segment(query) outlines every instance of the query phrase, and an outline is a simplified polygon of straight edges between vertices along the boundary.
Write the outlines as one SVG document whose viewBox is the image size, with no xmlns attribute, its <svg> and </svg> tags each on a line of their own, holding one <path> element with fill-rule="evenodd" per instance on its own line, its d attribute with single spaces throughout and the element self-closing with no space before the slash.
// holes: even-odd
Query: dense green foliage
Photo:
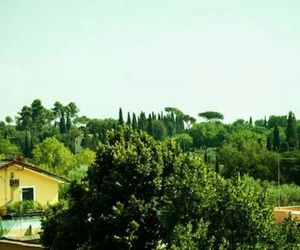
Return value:
<svg viewBox="0 0 300 250">
<path fill-rule="evenodd" d="M 9 214 L 22 214 L 34 212 L 42 212 L 43 210 L 43 206 L 38 203 L 31 201 L 20 201 L 16 202 L 13 202 L 8 204 L 6 208 L 7 210 L 6 212 Z"/>
<path fill-rule="evenodd" d="M 43 167 L 58 174 L 65 176 L 71 171 L 73 176 L 83 176 L 87 166 L 91 164 L 91 157 L 87 157 L 86 163 L 77 164 L 74 155 L 86 148 L 96 152 L 99 145 L 107 143 L 107 132 L 116 129 L 118 125 L 126 124 L 136 130 L 142 130 L 153 136 L 156 140 L 167 141 L 174 138 L 185 152 L 196 152 L 203 157 L 206 163 L 225 177 L 230 178 L 239 174 L 246 174 L 263 180 L 278 181 L 278 167 L 280 171 L 280 183 L 293 183 L 300 184 L 300 164 L 299 135 L 300 125 L 292 111 L 287 115 L 272 115 L 256 121 L 239 119 L 230 124 L 222 123 L 223 114 L 213 111 L 198 113 L 206 122 L 196 122 L 196 119 L 186 114 L 177 108 L 173 107 L 166 107 L 164 112 L 147 114 L 142 112 L 138 115 L 128 112 L 126 122 L 120 107 L 118 119 L 90 119 L 85 116 L 79 116 L 79 110 L 75 103 L 63 104 L 56 101 L 51 109 L 47 109 L 38 98 L 29 105 L 25 105 L 18 114 L 15 121 L 10 117 L 6 117 L 5 121 L 0 123 L 0 159 L 10 158 L 22 153 L 30 160 Z"/>
<path fill-rule="evenodd" d="M 100 145 L 107 143 L 107 132 L 116 129 L 118 125 L 126 124 L 136 130 L 142 130 L 153 136 L 156 140 L 167 141 L 171 138 L 175 139 L 184 151 L 197 152 L 205 158 L 205 162 L 212 168 L 217 168 L 219 173 L 228 178 L 241 174 L 246 174 L 263 180 L 278 181 L 278 166 L 280 170 L 280 183 L 294 183 L 299 184 L 300 170 L 299 135 L 300 125 L 292 111 L 287 115 L 272 115 L 256 121 L 239 119 L 230 124 L 222 124 L 223 114 L 213 111 L 202 112 L 198 114 L 207 121 L 196 123 L 196 119 L 186 114 L 177 108 L 173 107 L 166 107 L 164 112 L 147 114 L 142 112 L 138 115 L 128 112 L 126 122 L 120 107 L 118 119 L 90 119 L 85 116 L 79 116 L 79 110 L 75 103 L 63 104 L 56 101 L 51 109 L 44 107 L 41 101 L 36 99 L 29 105 L 25 105 L 18 114 L 15 121 L 10 117 L 6 117 L 5 121 L 0 123 L 0 159 L 10 158 L 22 152 L 28 159 L 32 158 L 35 163 L 51 171 L 66 176 L 68 172 L 72 170 L 72 175 L 76 174 L 73 167 L 77 164 L 73 155 L 85 149 L 89 149 L 95 152 Z M 79 175 L 83 175 L 84 167 L 78 167 Z M 88 159 L 83 165 L 90 165 L 91 161 Z M 57 142 L 63 143 L 58 147 Z"/>
<path fill-rule="evenodd" d="M 299 230 L 291 219 L 281 225 L 275 223 L 272 216 L 272 206 L 268 197 L 268 192 L 262 192 L 264 187 L 252 179 L 238 177 L 231 180 L 224 179 L 206 166 L 198 154 L 190 152 L 183 152 L 172 139 L 164 143 L 156 141 L 144 132 L 138 132 L 128 127 L 119 127 L 116 131 L 109 133 L 107 144 L 100 146 L 95 163 L 89 168 L 87 176 L 83 183 L 73 184 L 69 191 L 69 205 L 64 207 L 54 206 L 45 217 L 43 225 L 42 243 L 49 249 L 155 249 L 159 248 L 174 249 L 280 249 L 289 244 L 294 245 L 300 243 Z"/>
<path fill-rule="evenodd" d="M 273 115 L 254 121 L 251 116 L 249 120 L 239 119 L 229 124 L 222 122 L 224 117 L 220 112 L 210 111 L 199 113 L 201 122 L 175 107 L 166 107 L 164 112 L 147 114 L 143 111 L 138 114 L 128 112 L 126 117 L 120 107 L 117 119 L 90 119 L 85 116 L 79 116 L 79 108 L 72 102 L 66 105 L 56 101 L 50 109 L 44 107 L 41 101 L 36 99 L 29 105 L 22 107 L 15 120 L 8 116 L 0 124 L 0 159 L 11 159 L 23 154 L 30 161 L 49 171 L 75 181 L 76 183 L 62 187 L 60 196 L 66 201 L 49 210 L 44 221 L 43 244 L 54 249 L 109 249 L 141 249 L 145 248 L 194 249 L 281 249 L 284 244 L 299 242 L 299 233 L 292 219 L 282 226 L 276 225 L 272 219 L 272 208 L 275 204 L 288 205 L 299 204 L 300 166 L 299 134 L 300 130 L 300 123 L 292 112 L 287 115 Z M 97 151 L 96 162 L 92 166 Z"/>
<path fill-rule="evenodd" d="M 85 149 L 75 155 L 71 153 L 69 149 L 65 147 L 63 143 L 59 142 L 56 138 L 47 138 L 41 143 L 36 146 L 33 151 L 33 161 L 41 167 L 49 171 L 62 176 L 68 176 L 68 173 L 75 168 L 78 168 L 82 166 L 87 166 L 91 165 L 94 161 L 95 157 L 95 153 L 89 149 Z"/>
</svg>

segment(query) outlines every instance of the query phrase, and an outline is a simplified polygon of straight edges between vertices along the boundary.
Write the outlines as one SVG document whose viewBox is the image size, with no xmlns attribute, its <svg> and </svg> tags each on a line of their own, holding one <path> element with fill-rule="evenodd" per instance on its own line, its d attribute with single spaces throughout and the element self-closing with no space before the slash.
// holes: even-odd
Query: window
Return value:
<svg viewBox="0 0 300 250">
<path fill-rule="evenodd" d="M 25 187 L 27 188 L 22 188 L 21 196 L 21 200 L 24 201 L 34 201 L 34 188 L 32 187 Z"/>
</svg>

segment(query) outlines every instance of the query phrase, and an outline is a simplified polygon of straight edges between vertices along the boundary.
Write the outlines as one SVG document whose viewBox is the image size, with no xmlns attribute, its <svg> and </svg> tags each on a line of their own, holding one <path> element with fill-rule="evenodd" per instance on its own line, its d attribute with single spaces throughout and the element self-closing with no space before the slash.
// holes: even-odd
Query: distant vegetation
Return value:
<svg viewBox="0 0 300 250">
<path fill-rule="evenodd" d="M 24 106 L 14 119 L 8 117 L 0 123 L 0 158 L 3 159 L 22 154 L 30 161 L 49 171 L 75 181 L 68 187 L 64 187 L 60 196 L 67 200 L 49 210 L 43 223 L 44 231 L 42 238 L 45 245 L 57 249 L 155 249 L 160 248 L 177 249 L 279 249 L 288 244 L 300 244 L 299 230 L 291 219 L 283 225 L 275 225 L 272 216 L 272 208 L 276 205 L 294 205 L 300 203 L 299 187 L 300 183 L 300 148 L 299 143 L 300 123 L 292 112 L 286 115 L 273 115 L 254 121 L 250 116 L 248 120 L 239 119 L 229 124 L 222 122 L 224 115 L 215 111 L 199 111 L 199 121 L 175 107 L 166 107 L 164 111 L 159 113 L 125 113 L 120 107 L 117 118 L 91 119 L 85 116 L 79 116 L 79 109 L 74 102 L 67 105 L 56 102 L 51 109 L 45 108 L 40 100 L 34 100 L 31 105 Z"/>
<path fill-rule="evenodd" d="M 239 119 L 229 124 L 222 123 L 223 115 L 215 111 L 199 112 L 199 119 L 204 118 L 204 121 L 197 122 L 196 118 L 184 113 L 177 108 L 167 106 L 163 112 L 147 114 L 143 112 L 137 114 L 128 112 L 125 116 L 121 108 L 119 110 L 119 118 L 91 119 L 85 116 L 78 116 L 79 109 L 75 103 L 64 105 L 56 101 L 51 109 L 44 107 L 41 101 L 37 99 L 29 105 L 22 108 L 15 117 L 15 121 L 10 117 L 6 117 L 5 121 L 0 122 L 0 160 L 20 153 L 33 162 L 55 173 L 66 176 L 71 168 L 79 168 L 83 165 L 89 166 L 93 161 L 95 153 L 99 145 L 108 143 L 107 132 L 115 129 L 120 125 L 127 125 L 136 130 L 146 132 L 157 140 L 162 141 L 175 140 L 185 152 L 195 152 L 203 158 L 208 166 L 227 178 L 234 176 L 247 174 L 257 179 L 273 181 L 278 181 L 277 171 L 279 165 L 280 169 L 280 183 L 291 183 L 300 184 L 300 154 L 299 145 L 300 123 L 291 111 L 288 115 L 272 115 L 256 121 Z"/>
</svg>

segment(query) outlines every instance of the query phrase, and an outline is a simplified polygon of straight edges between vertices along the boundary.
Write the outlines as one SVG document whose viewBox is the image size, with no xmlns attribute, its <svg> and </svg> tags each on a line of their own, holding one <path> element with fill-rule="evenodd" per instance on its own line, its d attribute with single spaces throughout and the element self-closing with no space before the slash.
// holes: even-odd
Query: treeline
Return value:
<svg viewBox="0 0 300 250">
<path fill-rule="evenodd" d="M 290 218 L 282 224 L 275 224 L 272 213 L 275 202 L 286 205 L 297 204 L 300 199 L 297 194 L 299 189 L 297 185 L 285 185 L 279 190 L 273 182 L 300 184 L 300 152 L 299 147 L 300 123 L 292 112 L 287 115 L 273 115 L 256 121 L 239 119 L 229 124 L 223 123 L 223 116 L 220 112 L 208 111 L 199 113 L 200 122 L 176 108 L 170 107 L 159 113 L 128 113 L 124 115 L 121 108 L 117 119 L 90 119 L 84 116 L 79 116 L 79 109 L 74 102 L 66 105 L 57 102 L 49 109 L 43 106 L 41 100 L 34 100 L 31 105 L 24 106 L 14 120 L 8 116 L 0 125 L 0 159 L 9 158 L 23 153 L 27 159 L 52 172 L 68 178 L 73 182 L 62 190 L 62 202 L 48 209 L 43 220 L 43 232 L 41 239 L 44 246 L 51 249 L 292 249 L 300 245 L 300 231 L 297 223 Z"/>
<path fill-rule="evenodd" d="M 107 131 L 115 130 L 119 125 L 126 125 L 140 131 L 145 131 L 157 140 L 162 141 L 173 139 L 178 143 L 185 152 L 195 152 L 201 156 L 209 166 L 222 175 L 227 178 L 240 174 L 247 174 L 259 179 L 274 181 L 278 178 L 278 167 L 281 169 L 280 182 L 300 184 L 300 155 L 299 146 L 300 124 L 292 112 L 287 115 L 273 115 L 254 121 L 251 116 L 248 120 L 239 119 L 229 124 L 223 123 L 223 116 L 220 112 L 208 111 L 199 113 L 200 122 L 175 107 L 166 107 L 163 112 L 146 114 L 143 110 L 140 114 L 129 113 L 123 114 L 123 109 L 119 109 L 118 119 L 107 118 L 103 119 L 91 119 L 85 116 L 79 116 L 79 109 L 76 104 L 72 102 L 66 105 L 56 101 L 51 108 L 46 108 L 39 99 L 22 108 L 15 117 L 15 123 L 11 117 L 6 117 L 5 121 L 0 122 L 0 154 L 4 158 L 14 155 L 21 154 L 30 159 L 36 158 L 33 153 L 35 148 L 48 138 L 55 138 L 74 155 L 84 149 L 88 149 L 95 152 L 100 144 L 107 144 Z M 44 164 L 38 160 L 37 164 Z"/>
</svg>

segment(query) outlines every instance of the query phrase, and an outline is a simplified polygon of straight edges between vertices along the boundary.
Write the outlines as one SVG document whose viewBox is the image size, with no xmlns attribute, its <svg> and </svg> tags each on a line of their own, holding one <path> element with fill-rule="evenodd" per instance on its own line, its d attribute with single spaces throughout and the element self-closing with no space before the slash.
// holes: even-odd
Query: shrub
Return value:
<svg viewBox="0 0 300 250">
<path fill-rule="evenodd" d="M 7 213 L 17 213 L 15 214 L 23 213 L 38 212 L 42 212 L 43 210 L 43 206 L 40 204 L 36 202 L 30 201 L 16 201 L 18 202 L 13 202 L 8 204 L 7 207 Z"/>
</svg>

